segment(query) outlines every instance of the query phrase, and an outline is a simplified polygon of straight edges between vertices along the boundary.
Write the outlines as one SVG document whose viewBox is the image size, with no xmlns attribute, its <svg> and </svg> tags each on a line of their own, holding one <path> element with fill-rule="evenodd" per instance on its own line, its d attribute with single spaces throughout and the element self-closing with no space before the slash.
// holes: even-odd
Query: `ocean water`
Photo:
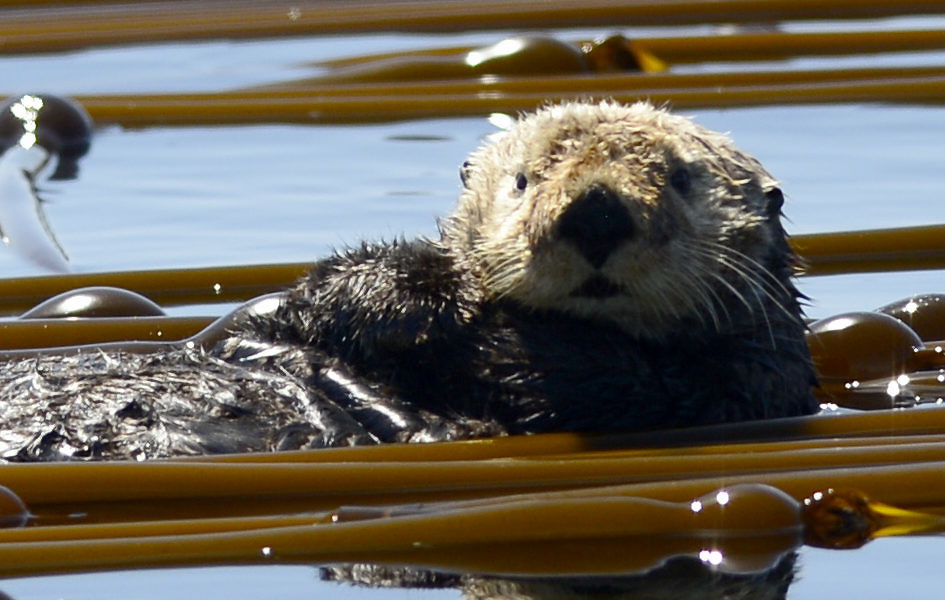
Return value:
<svg viewBox="0 0 945 600">
<path fill-rule="evenodd" d="M 312 260 L 359 241 L 436 235 L 436 217 L 449 214 L 459 190 L 458 165 L 494 128 L 486 117 L 428 120 L 388 124 L 340 126 L 269 125 L 130 129 L 99 128 L 76 181 L 42 183 L 47 215 L 76 272 L 299 261 Z M 800 233 L 945 223 L 942 181 L 945 170 L 945 107 L 863 104 L 836 106 L 789 106 L 685 111 L 705 126 L 730 133 L 739 146 L 756 155 L 784 185 L 789 231 Z M 8 93 L 45 92 L 76 94 L 227 89 L 309 74 L 304 62 L 363 52 L 497 40 L 499 32 L 442 37 L 388 36 L 172 44 L 87 50 L 62 54 L 0 57 L 0 81 Z M 0 590 L 18 600 L 196 598 L 224 595 L 229 598 L 458 598 L 455 591 L 371 590 L 321 582 L 314 568 L 271 566 L 185 569 L 0 580 Z M 799 577 L 788 598 L 809 599 L 851 594 L 861 600 L 898 596 L 906 585 L 912 598 L 939 598 L 941 539 L 901 539 L 877 541 L 858 551 L 802 550 Z M 942 271 L 805 278 L 799 287 L 811 298 L 808 313 L 814 317 L 873 308 L 916 293 L 945 291 Z M 43 275 L 38 268 L 0 246 L 0 276 Z M 921 62 L 943 61 L 941 53 L 920 56 Z M 563 36 L 580 37 L 586 32 L 567 32 Z"/>
</svg>

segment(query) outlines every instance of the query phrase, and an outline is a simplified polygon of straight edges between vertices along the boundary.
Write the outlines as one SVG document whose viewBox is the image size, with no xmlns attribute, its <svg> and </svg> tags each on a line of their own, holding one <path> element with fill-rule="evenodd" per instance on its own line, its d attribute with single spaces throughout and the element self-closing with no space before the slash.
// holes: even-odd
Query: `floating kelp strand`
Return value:
<svg viewBox="0 0 945 600">
<path fill-rule="evenodd" d="M 323 562 L 358 561 L 419 564 L 427 566 L 501 573 L 581 573 L 632 572 L 649 568 L 674 555 L 700 556 L 708 546 L 720 557 L 715 566 L 729 573 L 762 569 L 799 543 L 801 528 L 796 501 L 767 486 L 731 486 L 690 502 L 674 503 L 628 497 L 540 500 L 509 502 L 463 508 L 429 506 L 427 511 L 366 520 L 291 524 L 295 517 L 286 520 L 283 526 L 268 527 L 264 520 L 247 520 L 247 524 L 265 525 L 264 529 L 242 529 L 208 533 L 228 521 L 155 524 L 136 532 L 133 525 L 88 526 L 89 537 L 84 537 L 85 526 L 51 528 L 49 539 L 43 539 L 41 527 L 8 537 L 0 550 L 0 573 L 21 574 L 138 566 L 187 565 L 198 559 L 209 564 L 253 562 L 274 559 L 280 562 Z M 608 561 L 576 549 L 587 544 L 618 544 L 625 550 Z M 542 545 L 562 551 L 575 561 L 548 560 L 549 551 L 535 551 Z M 102 537 L 125 533 L 132 537 Z M 181 533 L 169 535 L 175 526 Z"/>
<path fill-rule="evenodd" d="M 680 0 L 629 3 L 600 0 L 575 5 L 559 0 L 538 4 L 519 1 L 506 2 L 480 2 L 474 11 L 452 2 L 373 3 L 356 6 L 336 6 L 319 2 L 297 2 L 288 10 L 282 5 L 270 6 L 247 2 L 208 3 L 204 2 L 93 4 L 36 7 L 29 11 L 6 11 L 0 31 L 5 53 L 48 52 L 104 45 L 223 38 L 227 39 L 390 31 L 435 32 L 465 32 L 475 30 L 569 27 L 671 25 L 709 23 L 750 23 L 797 19 L 878 18 L 884 16 L 942 13 L 942 6 L 931 2 L 890 3 L 886 0 L 849 1 L 777 0 L 729 0 L 705 3 Z"/>
<path fill-rule="evenodd" d="M 360 561 L 384 564 L 407 564 L 464 571 L 510 574 L 556 574 L 623 573 L 644 571 L 674 556 L 687 555 L 709 563 L 723 572 L 740 573 L 763 570 L 805 541 L 832 547 L 853 547 L 874 537 L 942 526 L 943 518 L 873 502 L 858 490 L 815 492 L 802 503 L 771 486 L 751 483 L 730 485 L 684 501 L 672 502 L 616 495 L 544 494 L 532 498 L 484 500 L 480 502 L 340 509 L 329 514 L 243 519 L 221 519 L 35 528 L 0 532 L 0 571 L 11 574 L 79 571 L 106 568 L 200 564 L 231 564 L 273 560 L 284 563 Z M 597 556 L 584 550 L 588 544 L 600 547 L 618 545 L 622 551 Z"/>
<path fill-rule="evenodd" d="M 245 301 L 259 295 L 284 289 L 311 268 L 312 263 L 279 263 L 271 264 L 209 267 L 78 274 L 0 279 L 0 314 L 18 314 L 30 309 L 51 296 L 85 286 L 113 286 L 137 292 L 166 307 L 184 304 L 215 303 Z M 805 260 L 808 275 L 933 268 L 945 268 L 945 224 L 891 229 L 794 235 L 790 242 Z"/>
<path fill-rule="evenodd" d="M 0 344 L 0 359 L 21 356 L 35 355 L 37 347 L 47 351 L 51 347 L 68 347 L 86 344 L 118 344 L 130 349 L 135 340 L 151 343 L 159 343 L 186 338 L 202 330 L 215 320 L 211 317 L 103 317 L 92 319 L 33 319 L 25 321 L 0 320 L 0 330 L 3 334 Z"/>
<path fill-rule="evenodd" d="M 658 104 L 671 104 L 676 110 L 711 107 L 757 106 L 865 102 L 890 102 L 920 104 L 937 104 L 945 101 L 945 76 L 902 77 L 884 80 L 862 80 L 728 86 L 711 85 L 689 88 L 655 88 L 640 84 L 644 80 L 628 80 L 622 88 L 595 89 L 593 77 L 577 76 L 565 90 L 542 90 L 536 87 L 528 91 L 509 93 L 485 90 L 474 93 L 419 93 L 327 96 L 310 91 L 302 96 L 260 92 L 253 95 L 222 93 L 137 97 L 82 97 L 81 101 L 98 122 L 132 127 L 216 125 L 234 125 L 254 123 L 347 124 L 360 123 L 386 123 L 419 119 L 462 117 L 485 117 L 492 113 L 511 113 L 531 111 L 553 101 L 579 100 L 594 96 L 605 96 L 620 102 L 633 102 L 646 99 Z"/>
<path fill-rule="evenodd" d="M 0 279 L 0 313 L 18 315 L 54 295 L 89 286 L 108 286 L 126 289 L 145 296 L 163 307 L 191 304 L 240 302 L 250 300 L 261 295 L 282 290 L 311 268 L 312 262 L 252 265 L 125 271 Z"/>
<path fill-rule="evenodd" d="M 84 512 L 92 516 L 118 502 L 164 504 L 179 502 L 182 511 L 188 504 L 225 496 L 231 499 L 231 510 L 238 510 L 243 500 L 254 506 L 260 496 L 276 501 L 296 499 L 310 510 L 322 510 L 358 498 L 357 504 L 398 504 L 435 499 L 479 497 L 608 485 L 629 487 L 660 482 L 669 489 L 682 481 L 697 481 L 726 476 L 745 483 L 755 478 L 761 483 L 790 472 L 796 479 L 825 478 L 833 471 L 865 473 L 872 470 L 920 468 L 945 463 L 945 444 L 914 444 L 896 448 L 834 448 L 827 444 L 820 448 L 778 453 L 744 453 L 735 447 L 730 455 L 645 457 L 571 461 L 556 459 L 382 463 L 269 464 L 127 463 L 10 464 L 3 467 L 2 481 L 39 514 L 49 507 L 59 512 Z M 916 504 L 895 502 L 906 507 Z M 936 490 L 923 490 L 926 496 Z M 868 485 L 857 485 L 870 492 Z"/>
</svg>

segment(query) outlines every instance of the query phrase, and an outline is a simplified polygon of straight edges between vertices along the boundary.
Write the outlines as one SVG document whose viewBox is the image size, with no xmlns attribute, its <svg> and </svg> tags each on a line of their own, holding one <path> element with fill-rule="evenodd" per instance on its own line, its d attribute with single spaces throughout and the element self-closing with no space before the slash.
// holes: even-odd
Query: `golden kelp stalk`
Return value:
<svg viewBox="0 0 945 600">
<path fill-rule="evenodd" d="M 4 53 L 45 52 L 118 44 L 221 38 L 244 38 L 374 32 L 449 32 L 494 29 L 599 27 L 694 24 L 699 23 L 749 23 L 796 19 L 863 18 L 913 14 L 940 14 L 945 10 L 939 2 L 913 0 L 899 3 L 882 0 L 724 0 L 708 2 L 695 0 L 631 1 L 617 0 L 593 0 L 576 5 L 565 0 L 551 0 L 538 4 L 522 0 L 503 1 L 488 0 L 471 5 L 457 2 L 360 2 L 356 4 L 305 0 L 290 5 L 261 3 L 249 0 L 219 1 L 181 1 L 169 3 L 87 2 L 71 5 L 55 5 L 49 2 L 34 3 L 29 10 L 6 8 L 0 15 L 0 37 Z"/>
</svg>

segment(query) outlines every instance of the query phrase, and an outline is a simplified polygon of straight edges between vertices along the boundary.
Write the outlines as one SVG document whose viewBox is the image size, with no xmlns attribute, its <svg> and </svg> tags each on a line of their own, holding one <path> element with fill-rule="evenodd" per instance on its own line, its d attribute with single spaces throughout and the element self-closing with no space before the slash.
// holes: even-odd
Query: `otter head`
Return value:
<svg viewBox="0 0 945 600">
<path fill-rule="evenodd" d="M 782 197 L 773 178 L 754 159 L 736 149 L 727 138 L 646 103 L 628 105 L 606 102 L 557 104 L 525 117 L 499 138 L 475 152 L 463 167 L 464 190 L 455 214 L 442 223 L 443 243 L 470 265 L 488 298 L 507 299 L 533 309 L 559 311 L 585 318 L 612 323 L 636 336 L 658 338 L 680 331 L 683 321 L 720 330 L 740 325 L 739 313 L 764 313 L 766 304 L 780 305 L 787 290 L 787 274 L 772 275 L 772 256 L 790 254 L 779 221 Z"/>
</svg>

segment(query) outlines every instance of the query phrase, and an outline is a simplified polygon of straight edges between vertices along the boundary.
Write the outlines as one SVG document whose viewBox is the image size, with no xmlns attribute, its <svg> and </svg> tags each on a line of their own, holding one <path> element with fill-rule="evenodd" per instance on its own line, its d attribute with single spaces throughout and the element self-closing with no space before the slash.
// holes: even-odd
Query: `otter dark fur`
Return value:
<svg viewBox="0 0 945 600">
<path fill-rule="evenodd" d="M 190 343 L 147 354 L 88 348 L 15 359 L 0 364 L 0 394 L 6 404 L 0 420 L 0 455 L 13 460 L 152 457 L 188 454 L 256 451 L 386 442 L 412 442 L 552 431 L 606 432 L 809 414 L 818 409 L 810 389 L 814 381 L 792 274 L 795 259 L 780 223 L 781 192 L 761 166 L 722 137 L 649 105 L 573 104 L 545 108 L 472 156 L 464 171 L 465 189 L 456 213 L 442 224 L 442 239 L 363 245 L 321 261 L 286 294 L 273 313 L 238 318 L 230 334 L 209 349 Z"/>
</svg>

